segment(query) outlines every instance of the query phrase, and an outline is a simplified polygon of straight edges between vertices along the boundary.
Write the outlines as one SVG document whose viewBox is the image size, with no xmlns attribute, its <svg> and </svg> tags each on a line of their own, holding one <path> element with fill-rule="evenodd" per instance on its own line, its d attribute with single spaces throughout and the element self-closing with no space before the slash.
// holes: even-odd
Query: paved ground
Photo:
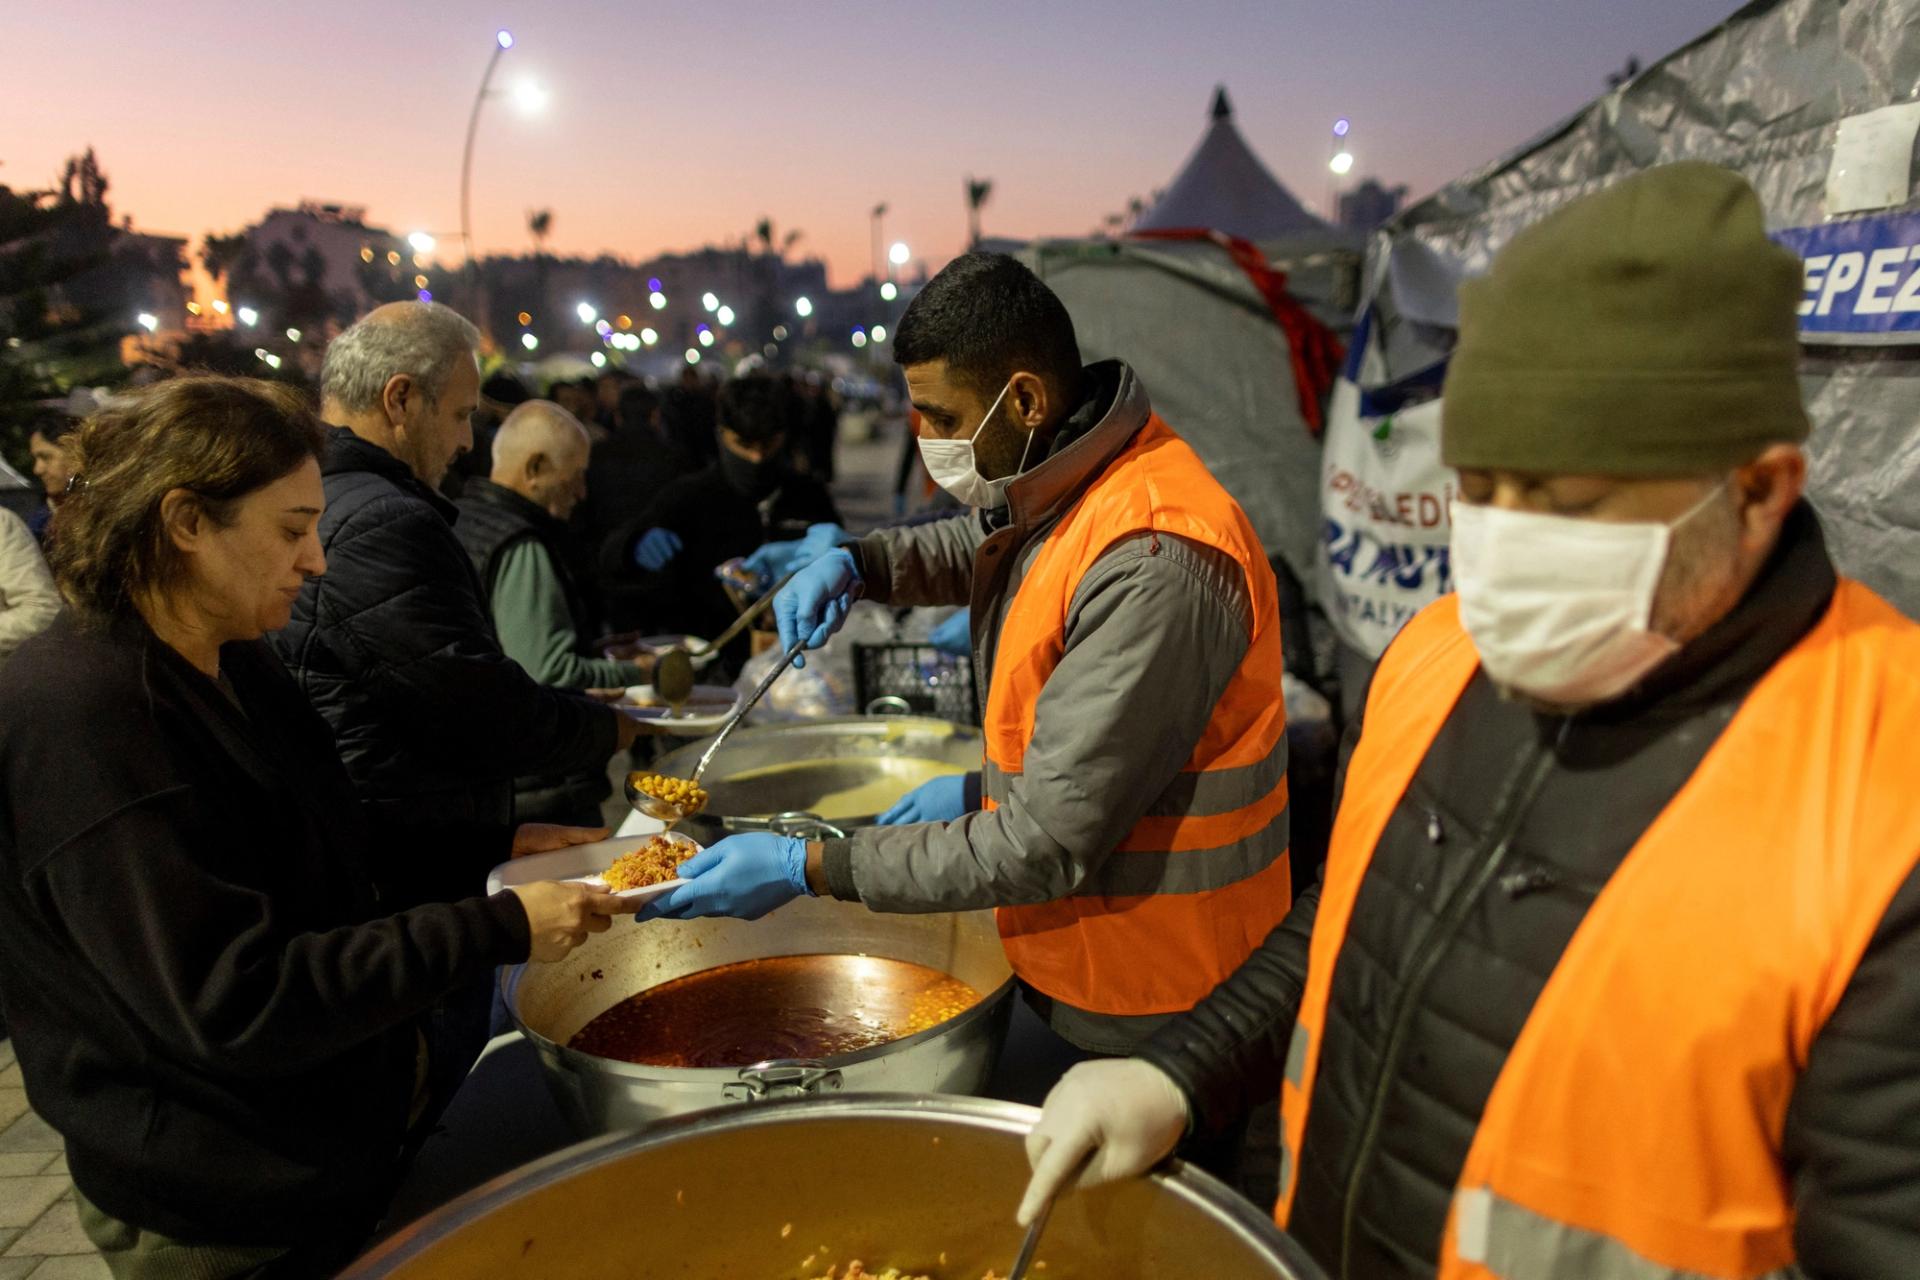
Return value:
<svg viewBox="0 0 1920 1280">
<path fill-rule="evenodd" d="M 30 1110 L 10 1040 L 0 1040 L 0 1280 L 109 1280 L 109 1271 L 79 1228 L 61 1138 Z M 848 526 L 863 530 L 891 513 L 891 483 L 901 446 L 903 422 L 889 422 L 871 442 L 844 442 L 839 455 L 840 478 L 834 488 Z"/>
<path fill-rule="evenodd" d="M 51 1128 L 30 1111 L 10 1041 L 0 1040 L 0 1280 L 106 1280 L 110 1273 L 79 1228 L 61 1141 Z"/>
</svg>

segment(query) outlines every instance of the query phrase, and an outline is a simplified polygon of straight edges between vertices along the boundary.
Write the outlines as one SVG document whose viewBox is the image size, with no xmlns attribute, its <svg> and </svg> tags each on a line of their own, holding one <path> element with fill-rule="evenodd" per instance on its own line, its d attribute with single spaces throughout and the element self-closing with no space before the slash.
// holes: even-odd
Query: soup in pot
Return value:
<svg viewBox="0 0 1920 1280">
<path fill-rule="evenodd" d="M 984 997 L 974 987 L 937 969 L 911 962 L 871 956 L 829 954 L 773 957 L 739 962 L 695 973 L 643 990 L 599 1014 L 569 1041 L 569 1047 L 585 1053 L 642 1065 L 673 1068 L 736 1068 L 774 1059 L 824 1059 L 863 1051 L 933 1028 L 968 1010 Z"/>
</svg>

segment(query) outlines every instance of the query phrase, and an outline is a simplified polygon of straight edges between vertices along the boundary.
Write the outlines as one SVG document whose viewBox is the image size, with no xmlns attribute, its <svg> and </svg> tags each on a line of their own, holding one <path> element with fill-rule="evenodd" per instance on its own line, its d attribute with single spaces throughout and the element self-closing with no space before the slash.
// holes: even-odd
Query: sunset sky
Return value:
<svg viewBox="0 0 1920 1280">
<path fill-rule="evenodd" d="M 1172 178 L 1201 133 L 1214 84 L 1227 84 L 1246 138 L 1306 205 L 1325 213 L 1329 126 L 1351 116 L 1356 170 L 1424 192 L 1512 147 L 1594 96 L 1631 53 L 1650 61 L 1703 32 L 1734 10 L 1733 0 L 1184 0 L 1109 2 L 670 4 L 569 0 L 339 0 L 299 5 L 219 0 L 12 0 L 0 6 L 0 74 L 9 104 L 0 129 L 0 183 L 44 186 L 66 155 L 92 143 L 112 181 L 111 202 L 143 228 L 192 236 L 238 229 L 271 207 L 313 198 L 365 205 L 370 220 L 399 232 L 457 230 L 460 148 L 467 116 L 498 27 L 515 33 L 494 85 L 538 84 L 550 96 L 541 113 L 524 115 L 509 95 L 488 101 L 480 124 L 473 177 L 474 229 L 481 250 L 526 251 L 526 211 L 552 208 L 554 252 L 645 256 L 748 235 L 761 215 L 805 233 L 798 252 L 826 257 L 837 285 L 867 273 L 870 207 L 890 203 L 885 232 L 935 267 L 964 244 L 963 180 L 969 173 L 995 181 L 984 224 L 993 235 L 1080 234 Z"/>
</svg>

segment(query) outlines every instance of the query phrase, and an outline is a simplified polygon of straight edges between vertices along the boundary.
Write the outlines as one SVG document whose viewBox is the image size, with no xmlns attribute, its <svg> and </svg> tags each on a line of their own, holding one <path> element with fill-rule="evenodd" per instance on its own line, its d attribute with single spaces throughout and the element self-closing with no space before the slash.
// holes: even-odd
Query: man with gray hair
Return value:
<svg viewBox="0 0 1920 1280">
<path fill-rule="evenodd" d="M 334 425 L 323 473 L 327 502 L 318 529 L 329 564 L 325 576 L 308 579 L 276 647 L 334 733 L 338 749 L 385 845 L 374 863 L 388 909 L 470 894 L 493 865 L 511 856 L 600 837 L 601 831 L 514 825 L 513 778 L 599 767 L 634 739 L 635 724 L 611 708 L 534 681 L 498 644 L 480 581 L 453 528 L 457 511 L 435 488 L 454 458 L 473 445 L 469 419 L 478 401 L 477 330 L 442 304 L 403 302 L 379 307 L 338 337 L 329 348 L 322 374 L 322 416 Z"/>
<path fill-rule="evenodd" d="M 567 519 L 584 498 L 591 440 L 576 416 L 552 401 L 536 400 L 518 405 L 502 423 L 492 443 L 492 470 L 489 478 L 469 480 L 460 498 L 457 531 L 487 591 L 492 619 L 503 650 L 540 683 L 561 688 L 622 688 L 650 680 L 650 668 L 589 655 L 583 640 L 592 631 L 591 614 L 568 566 Z M 523 818 L 596 824 L 600 801 L 609 793 L 606 770 L 590 768 L 565 775 L 548 771 L 516 781 L 515 811 Z"/>
</svg>

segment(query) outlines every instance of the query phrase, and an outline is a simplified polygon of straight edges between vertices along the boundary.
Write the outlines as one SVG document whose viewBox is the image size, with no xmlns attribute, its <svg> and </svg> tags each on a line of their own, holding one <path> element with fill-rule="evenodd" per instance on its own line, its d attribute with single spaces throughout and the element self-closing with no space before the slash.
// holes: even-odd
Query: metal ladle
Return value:
<svg viewBox="0 0 1920 1280">
<path fill-rule="evenodd" d="M 783 659 L 775 665 L 722 726 L 713 740 L 697 761 L 689 780 L 698 783 L 723 742 L 802 651 L 806 642 L 803 636 L 786 650 Z M 624 787 L 624 793 L 631 806 L 640 812 L 663 822 L 670 828 L 691 814 L 680 806 L 644 792 L 636 784 L 645 775 L 642 771 L 629 774 Z"/>
<path fill-rule="evenodd" d="M 1040 1239 L 1047 1225 L 1056 1202 L 1069 1186 L 1076 1184 L 1091 1162 L 1095 1152 L 1089 1151 L 1078 1160 L 1066 1178 L 1043 1203 L 1027 1231 L 1013 1265 L 1007 1276 L 1007 1280 L 1025 1280 L 1036 1255 Z"/>
<path fill-rule="evenodd" d="M 652 681 L 656 697 L 676 709 L 690 697 L 694 687 L 695 675 L 692 660 L 716 652 L 738 636 L 773 600 L 794 576 L 794 572 L 789 572 L 777 581 L 770 590 L 749 606 L 719 636 L 698 647 L 678 645 L 657 656 Z"/>
</svg>

